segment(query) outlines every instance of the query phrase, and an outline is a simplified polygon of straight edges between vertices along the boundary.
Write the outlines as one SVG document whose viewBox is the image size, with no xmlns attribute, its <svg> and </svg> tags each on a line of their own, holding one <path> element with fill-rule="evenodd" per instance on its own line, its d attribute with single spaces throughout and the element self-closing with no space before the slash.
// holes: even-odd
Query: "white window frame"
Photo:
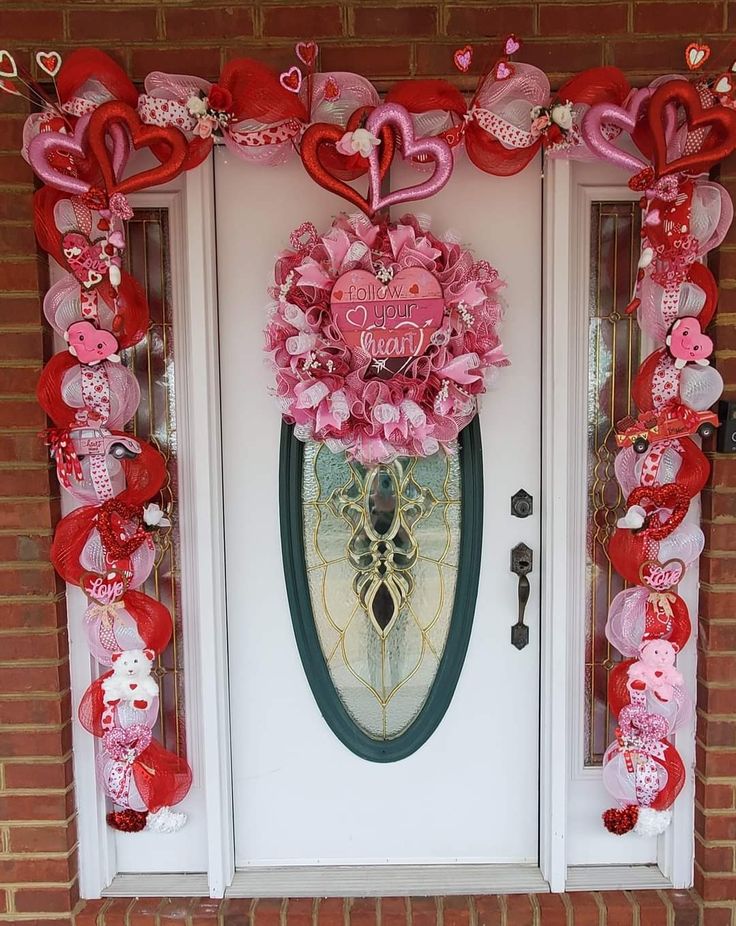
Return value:
<svg viewBox="0 0 736 926">
<path fill-rule="evenodd" d="M 166 206 L 169 211 L 176 347 L 181 539 L 188 752 L 205 814 L 206 871 L 192 874 L 116 874 L 115 846 L 105 822 L 105 802 L 95 785 L 94 738 L 74 724 L 75 782 L 79 814 L 80 888 L 83 897 L 226 894 L 235 874 L 232 801 L 219 393 L 216 238 L 213 159 L 164 186 L 131 198 L 136 206 Z M 551 891 L 686 886 L 692 884 L 693 775 L 676 803 L 671 833 L 663 838 L 658 868 L 613 865 L 567 868 L 568 802 L 576 800 L 568 754 L 578 755 L 584 690 L 581 683 L 584 555 L 569 539 L 585 535 L 585 404 L 580 402 L 587 384 L 586 328 L 587 310 L 581 279 L 587 279 L 588 237 L 581 237 L 581 185 L 576 179 L 576 165 L 562 160 L 546 163 L 544 188 L 543 283 L 542 518 L 540 740 L 540 837 L 539 872 Z M 72 692 L 74 705 L 97 673 L 85 648 L 72 646 Z M 676 738 L 687 769 L 694 765 L 694 737 L 686 730 Z M 681 656 L 680 667 L 688 679 L 695 675 L 694 645 Z M 598 185 L 619 192 L 609 198 L 631 198 L 621 178 Z M 69 589 L 70 617 L 84 608 L 80 591 Z M 688 577 L 688 597 L 692 617 L 698 577 Z"/>
</svg>

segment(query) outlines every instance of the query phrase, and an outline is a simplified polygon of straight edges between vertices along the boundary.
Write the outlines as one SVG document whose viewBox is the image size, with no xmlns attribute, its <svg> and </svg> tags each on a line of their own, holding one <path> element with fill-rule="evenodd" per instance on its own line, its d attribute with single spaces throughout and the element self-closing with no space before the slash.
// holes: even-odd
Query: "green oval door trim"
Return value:
<svg viewBox="0 0 736 926">
<path fill-rule="evenodd" d="M 480 429 L 477 417 L 461 432 L 459 457 L 462 489 L 458 572 L 450 625 L 444 650 L 426 700 L 413 721 L 404 732 L 389 740 L 374 739 L 358 726 L 347 711 L 335 688 L 323 654 L 315 624 L 308 582 L 304 540 L 304 510 L 302 495 L 304 460 L 304 444 L 294 437 L 292 426 L 282 425 L 280 460 L 280 516 L 283 564 L 289 604 L 296 641 L 305 673 L 320 711 L 333 732 L 346 747 L 362 758 L 377 762 L 394 762 L 410 756 L 426 742 L 438 726 L 451 702 L 465 659 L 474 617 L 478 587 L 482 540 L 483 498 L 483 474 Z"/>
</svg>

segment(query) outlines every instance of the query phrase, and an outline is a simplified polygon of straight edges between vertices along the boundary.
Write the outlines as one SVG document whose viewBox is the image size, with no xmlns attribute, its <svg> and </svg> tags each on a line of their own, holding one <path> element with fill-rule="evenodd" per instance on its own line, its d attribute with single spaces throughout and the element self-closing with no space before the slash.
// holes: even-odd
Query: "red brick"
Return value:
<svg viewBox="0 0 736 926">
<path fill-rule="evenodd" d="M 36 254 L 36 239 L 31 227 L 16 225 L 3 225 L 0 229 L 0 252 L 3 256 L 16 255 L 25 257 L 29 254 Z M 20 160 L 16 152 L 8 156 L 16 161 Z M 37 317 L 32 320 L 37 322 Z"/>
<path fill-rule="evenodd" d="M 289 926 L 311 926 L 313 913 L 314 903 L 313 899 L 309 898 L 290 898 L 288 902 L 286 913 L 286 921 Z"/>
<path fill-rule="evenodd" d="M 8 827 L 9 839 L 9 848 L 11 853 L 59 853 L 68 851 L 75 845 L 77 836 L 75 820 L 54 825 L 38 826 L 12 826 Z"/>
<path fill-rule="evenodd" d="M 341 8 L 336 5 L 280 5 L 272 7 L 264 7 L 262 11 L 264 36 L 303 38 L 305 36 L 316 38 L 343 35 Z"/>
<path fill-rule="evenodd" d="M 39 789 L 43 790 L 54 789 L 65 789 L 72 783 L 73 771 L 71 756 L 61 761 L 8 762 L 4 763 L 6 788 L 10 790 L 17 789 Z"/>
<path fill-rule="evenodd" d="M 716 0 L 698 0 L 697 4 L 685 2 L 664 2 L 658 0 L 654 2 L 638 2 L 634 4 L 634 32 L 661 33 L 701 36 L 707 33 L 720 32 L 724 29 L 724 14 L 723 3 Z"/>
<path fill-rule="evenodd" d="M 166 36 L 167 40 L 200 40 L 205 37 L 208 42 L 215 38 L 231 39 L 237 37 L 253 36 L 253 15 L 250 9 L 240 7 L 226 6 L 222 8 L 212 7 L 195 7 L 188 6 L 180 8 L 165 9 Z"/>
<path fill-rule="evenodd" d="M 708 778 L 723 778 L 736 776 L 736 752 L 723 750 L 709 749 L 705 748 L 702 743 L 696 742 L 696 767 L 701 774 Z"/>
<path fill-rule="evenodd" d="M 377 38 L 391 38 L 404 35 L 414 37 L 435 35 L 437 28 L 437 12 L 434 7 L 428 6 L 399 7 L 395 6 L 370 7 L 359 5 L 354 9 L 355 34 L 364 36 L 370 40 Z"/>
<path fill-rule="evenodd" d="M 705 519 L 733 519 L 736 523 L 736 492 L 730 491 L 719 491 L 708 488 L 701 494 L 703 517 Z"/>
<path fill-rule="evenodd" d="M 38 432 L 32 430 L 27 432 L 21 431 L 12 431 L 0 434 L 0 459 L 9 462 L 40 462 L 48 465 L 48 449 L 40 438 Z"/>
<path fill-rule="evenodd" d="M 539 908 L 539 915 L 540 923 L 544 926 L 566 926 L 567 922 L 567 910 L 563 901 L 559 894 L 540 894 L 535 898 Z"/>
<path fill-rule="evenodd" d="M 158 912 L 164 902 L 163 898 L 138 898 L 130 908 L 128 915 L 129 923 L 133 926 L 160 926 L 161 921 L 158 918 Z"/>
<path fill-rule="evenodd" d="M 645 923 L 649 926 L 668 926 L 668 911 L 667 907 L 657 892 L 653 891 L 633 891 L 632 894 L 636 903 L 638 904 L 640 916 L 640 922 Z"/>
<path fill-rule="evenodd" d="M 40 858 L 36 856 L 29 859 L 0 858 L 0 883 L 40 882 L 55 883 L 65 882 L 71 879 L 75 862 L 75 857 L 63 858 Z"/>
<path fill-rule="evenodd" d="M 56 888 L 37 887 L 19 888 L 14 889 L 14 900 L 17 913 L 59 913 L 71 911 L 74 907 L 78 899 L 78 890 L 76 884 L 69 887 L 63 886 Z"/>
<path fill-rule="evenodd" d="M 377 77 L 389 76 L 402 77 L 408 73 L 410 60 L 410 45 L 392 45 L 348 47 L 342 46 L 323 46 L 320 55 L 322 67 L 325 71 L 336 70 L 350 70 L 360 73 L 371 73 Z"/>
<path fill-rule="evenodd" d="M 722 454 L 713 454 L 711 461 L 712 467 L 712 472 L 710 485 L 717 488 L 736 488 L 736 461 L 734 457 Z"/>
<path fill-rule="evenodd" d="M 33 563 L 29 564 L 5 564 L 4 568 L 0 568 L 0 595 L 42 595 L 60 593 L 63 589 L 62 583 L 50 563 Z"/>
<path fill-rule="evenodd" d="M 38 325 L 41 320 L 41 304 L 38 295 L 26 296 L 12 296 L 0 292 L 0 324 L 19 325 Z M 6 383 L 6 379 L 18 368 L 11 366 L 2 366 L 2 392 L 12 392 L 21 390 L 10 388 Z M 26 369 L 40 370 L 42 358 L 38 357 L 38 365 L 34 367 L 29 365 Z M 25 389 L 26 392 L 35 387 L 35 380 L 33 386 Z"/>
<path fill-rule="evenodd" d="M 71 723 L 67 724 L 59 730 L 40 728 L 28 730 L 15 730 L 11 728 L 0 736 L 0 758 L 23 758 L 56 756 L 61 757 L 67 755 L 71 748 Z M 13 819 L 26 819 L 26 817 L 16 817 Z M 36 819 L 34 816 L 27 819 Z"/>
<path fill-rule="evenodd" d="M 590 893 L 584 892 L 571 892 L 568 896 L 569 903 L 572 908 L 574 926 L 600 926 L 603 922 L 600 909 L 595 899 Z"/>
<path fill-rule="evenodd" d="M 63 24 L 61 11 L 45 8 L 40 16 L 38 10 L 6 10 L 0 13 L 0 32 L 5 42 L 24 41 L 34 47 L 38 47 L 40 40 L 57 39 L 63 35 Z M 17 55 L 16 59 L 19 63 L 24 63 L 22 56 Z"/>
<path fill-rule="evenodd" d="M 697 702 L 699 709 L 710 714 L 730 714 L 736 712 L 736 690 L 730 686 L 726 687 L 706 686 L 699 684 Z"/>
<path fill-rule="evenodd" d="M 732 555 L 712 554 L 706 551 L 700 561 L 700 575 L 701 581 L 707 582 L 713 585 L 724 584 L 736 584 L 736 558 Z"/>
<path fill-rule="evenodd" d="M 706 779 L 701 775 L 697 773 L 696 778 L 696 800 L 704 809 L 727 809 L 733 807 L 734 788 L 731 783 L 727 783 L 717 782 Z"/>
<path fill-rule="evenodd" d="M 682 38 L 661 38 L 643 40 L 639 39 L 616 39 L 609 41 L 610 58 L 608 62 L 624 70 L 647 74 L 679 72 L 683 71 L 683 58 L 684 46 L 688 42 Z M 709 39 L 713 57 L 717 56 L 723 48 L 723 44 Z M 697 7 L 686 4 L 692 10 L 697 10 Z M 659 2 L 652 6 L 660 7 Z"/>
<path fill-rule="evenodd" d="M 728 651 L 736 651 L 736 621 L 722 620 L 712 620 L 702 615 L 699 626 L 699 636 L 704 648 L 723 652 Z"/>
<path fill-rule="evenodd" d="M 504 898 L 502 902 L 505 902 L 507 915 L 506 922 L 515 926 L 533 926 L 534 922 L 534 912 L 528 895 L 517 894 L 519 895 L 509 895 Z"/>
<path fill-rule="evenodd" d="M 28 221 L 32 215 L 32 200 L 31 189 L 4 193 L 0 198 L 0 221 Z"/>
<path fill-rule="evenodd" d="M 701 713 L 698 719 L 698 737 L 707 747 L 736 747 L 736 718 L 715 718 Z M 724 806 L 731 806 L 731 802 Z"/>
<path fill-rule="evenodd" d="M 159 919 L 162 926 L 190 926 L 189 919 L 189 911 L 192 905 L 192 898 L 165 898 L 162 902 L 159 912 Z M 130 920 L 125 918 L 121 926 L 128 926 Z"/>
<path fill-rule="evenodd" d="M 69 716 L 67 700 L 69 695 L 65 693 L 46 698 L 35 697 L 31 698 L 12 698 L 0 697 L 0 725 L 8 726 L 13 725 L 36 726 L 58 726 L 67 720 Z M 0 744 L 0 755 L 6 754 Z M 0 638 L 1 645 L 4 638 Z"/>
<path fill-rule="evenodd" d="M 714 683 L 723 683 L 731 681 L 736 675 L 736 655 L 706 654 L 700 653 L 698 660 L 698 677 L 707 682 Z"/>
<path fill-rule="evenodd" d="M 23 129 L 25 120 L 19 116 L 11 115 L 0 117 L 0 150 L 7 150 L 15 153 L 16 155 L 22 144 Z"/>
<path fill-rule="evenodd" d="M 693 890 L 670 890 L 665 892 L 667 899 L 672 906 L 674 915 L 671 926 L 702 926 L 702 902 Z"/>
<path fill-rule="evenodd" d="M 470 898 L 462 895 L 445 897 L 443 901 L 443 920 L 444 926 L 469 926 L 471 921 Z"/>
<path fill-rule="evenodd" d="M 159 47 L 134 49 L 131 52 L 131 79 L 140 80 L 153 70 L 158 70 L 170 73 L 189 73 L 192 68 L 192 62 L 196 61 L 197 76 L 211 80 L 217 80 L 220 72 L 220 52 L 219 47 L 172 48 Z"/>
<path fill-rule="evenodd" d="M 703 918 L 702 923 L 697 926 L 734 926 L 734 905 L 722 906 L 709 905 L 703 909 Z"/>
<path fill-rule="evenodd" d="M 67 664 L 40 666 L 15 664 L 10 666 L 0 666 L 0 691 L 7 693 L 29 693 L 48 692 L 55 693 L 68 686 L 68 668 Z"/>
<path fill-rule="evenodd" d="M 52 522 L 48 499 L 32 499 L 18 499 L 11 501 L 6 501 L 0 508 L 0 529 L 13 529 L 26 530 L 36 528 L 51 528 Z M 35 440 L 40 443 L 36 435 L 34 435 Z"/>
<path fill-rule="evenodd" d="M 696 860 L 700 867 L 708 872 L 733 872 L 734 868 L 734 848 L 731 846 L 723 846 L 719 845 L 707 846 L 703 844 L 700 840 L 696 840 L 695 847 L 695 854 Z"/>
<path fill-rule="evenodd" d="M 696 805 L 695 811 L 696 831 L 706 842 L 713 841 L 736 841 L 736 813 L 705 813 Z"/>
<path fill-rule="evenodd" d="M 85 900 L 80 908 L 75 912 L 74 921 L 74 926 L 98 926 L 98 914 L 102 914 L 106 906 L 110 903 L 110 899 L 102 899 L 98 900 Z"/>
<path fill-rule="evenodd" d="M 374 898 L 354 898 L 348 901 L 348 920 L 351 926 L 374 926 L 378 921 L 378 901 Z"/>
<path fill-rule="evenodd" d="M 324 898 L 319 901 L 316 917 L 316 923 L 320 926 L 344 926 L 344 900 L 341 898 Z"/>
<path fill-rule="evenodd" d="M 448 9 L 447 35 L 457 36 L 462 40 L 472 42 L 475 37 L 496 37 L 501 43 L 501 37 L 513 33 L 525 37 L 534 33 L 534 10 L 532 4 L 505 4 L 490 6 L 453 6 Z M 482 49 L 478 49 L 476 53 L 480 53 Z"/>
<path fill-rule="evenodd" d="M 41 429 L 45 426 L 46 420 L 45 414 L 34 397 L 0 400 L 0 428 L 25 427 L 37 427 Z"/>
<path fill-rule="evenodd" d="M 48 561 L 51 535 L 36 534 L 0 535 L 0 560 Z M 2 483 L 2 473 L 0 473 L 0 483 Z M 0 492 L 0 498 L 4 494 Z"/>
<path fill-rule="evenodd" d="M 381 922 L 382 926 L 407 926 L 407 910 L 406 899 L 399 897 L 387 897 L 381 899 Z M 291 912 L 289 912 L 288 926 L 291 926 Z"/>
<path fill-rule="evenodd" d="M 271 898 L 257 900 L 253 913 L 253 920 L 254 926 L 279 926 L 280 920 L 281 909 L 283 902 L 281 899 Z"/>
<path fill-rule="evenodd" d="M 31 259 L 25 259 L 5 260 L 0 263 L 0 278 L 2 278 L 4 287 L 9 291 L 24 291 L 35 292 L 38 288 L 37 264 L 35 257 Z M 4 338 L 4 340 L 14 341 L 19 334 L 14 334 L 12 339 Z"/>
<path fill-rule="evenodd" d="M 215 926 L 218 922 L 218 914 L 223 902 L 215 898 L 196 898 L 190 912 L 191 920 L 191 926 Z M 308 902 L 311 908 L 311 900 Z"/>
<path fill-rule="evenodd" d="M 502 908 L 497 895 L 479 895 L 474 897 L 474 902 L 478 926 L 501 926 L 503 919 Z"/>
<path fill-rule="evenodd" d="M 63 604 L 50 600 L 27 600 L 22 602 L 0 602 L 0 625 L 5 629 L 21 628 L 38 629 L 48 629 L 65 626 L 66 622 Z"/>
<path fill-rule="evenodd" d="M 138 7 L 126 10 L 112 9 L 103 9 L 99 6 L 69 12 L 69 28 L 72 39 L 79 40 L 119 38 L 122 43 L 128 40 L 139 42 L 155 40 L 157 38 L 155 9 Z"/>
<path fill-rule="evenodd" d="M 736 524 L 705 523 L 703 527 L 706 540 L 706 548 L 710 551 L 716 553 L 727 553 L 736 547 Z"/>
<path fill-rule="evenodd" d="M 597 3 L 593 4 L 575 3 L 555 3 L 553 4 L 541 4 L 539 10 L 540 23 L 539 32 L 543 35 L 599 35 L 604 36 L 626 32 L 628 28 L 628 5 L 624 3 Z"/>
<path fill-rule="evenodd" d="M 439 919 L 436 898 L 432 897 L 410 897 L 411 913 L 411 922 L 412 926 L 435 926 L 439 923 Z"/>
<path fill-rule="evenodd" d="M 619 891 L 607 891 L 601 895 L 606 908 L 606 922 L 607 926 L 634 926 L 636 919 L 635 915 L 636 911 L 633 899 L 627 892 Z"/>
<path fill-rule="evenodd" d="M 704 873 L 699 886 L 699 892 L 705 902 L 730 901 L 736 901 L 736 874 L 726 875 L 718 873 L 714 878 Z M 698 866 L 696 866 L 696 873 L 698 870 Z"/>
</svg>

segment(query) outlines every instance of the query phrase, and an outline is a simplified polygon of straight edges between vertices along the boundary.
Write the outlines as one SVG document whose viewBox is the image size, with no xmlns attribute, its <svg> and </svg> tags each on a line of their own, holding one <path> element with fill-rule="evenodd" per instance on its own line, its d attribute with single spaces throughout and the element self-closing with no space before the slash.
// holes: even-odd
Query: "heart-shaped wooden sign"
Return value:
<svg viewBox="0 0 736 926">
<path fill-rule="evenodd" d="M 130 577 L 128 573 L 118 570 L 110 570 L 103 574 L 88 572 L 82 573 L 80 585 L 87 596 L 98 604 L 107 605 L 120 601 L 126 593 Z"/>
<path fill-rule="evenodd" d="M 349 347 L 358 348 L 372 358 L 371 371 L 381 376 L 390 375 L 403 369 L 410 360 L 423 354 L 429 345 L 432 334 L 441 326 L 444 310 L 444 299 L 440 283 L 430 272 L 421 268 L 408 268 L 398 272 L 391 281 L 384 283 L 365 270 L 350 270 L 335 281 L 331 296 L 331 310 L 333 319 Z"/>
<path fill-rule="evenodd" d="M 673 559 L 661 564 L 656 560 L 647 560 L 640 566 L 639 575 L 642 584 L 656 591 L 663 591 L 677 586 L 685 574 L 686 568 L 685 562 L 680 559 Z"/>
</svg>

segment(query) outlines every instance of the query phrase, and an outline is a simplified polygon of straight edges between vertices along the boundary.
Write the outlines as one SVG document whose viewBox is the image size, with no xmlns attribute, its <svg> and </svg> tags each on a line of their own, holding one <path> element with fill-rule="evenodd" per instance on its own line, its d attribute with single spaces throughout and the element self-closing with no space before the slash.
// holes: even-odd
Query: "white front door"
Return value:
<svg viewBox="0 0 736 926">
<path fill-rule="evenodd" d="M 285 586 L 279 520 L 281 421 L 263 351 L 263 332 L 275 257 L 297 225 L 311 220 L 321 232 L 347 204 L 313 184 L 297 158 L 277 169 L 255 168 L 217 148 L 215 163 L 228 627 L 236 851 L 236 867 L 459 863 L 538 864 L 540 481 L 541 179 L 537 163 L 514 178 L 492 178 L 462 159 L 446 189 L 429 201 L 410 204 L 407 210 L 431 216 L 435 234 L 451 230 L 482 259 L 487 259 L 507 282 L 503 341 L 512 362 L 483 399 L 479 418 L 483 449 L 484 502 L 480 583 L 468 651 L 453 698 L 438 728 L 418 750 L 397 762 L 375 762 L 358 756 L 339 740 L 319 711 L 298 652 Z M 511 645 L 511 626 L 517 620 L 517 576 L 510 571 L 510 550 L 522 541 L 535 553 L 527 615 L 531 642 L 521 651 Z M 511 497 L 521 488 L 533 495 L 534 514 L 523 519 L 511 515 Z M 403 165 L 392 171 L 392 187 L 404 186 L 411 175 Z"/>
</svg>

